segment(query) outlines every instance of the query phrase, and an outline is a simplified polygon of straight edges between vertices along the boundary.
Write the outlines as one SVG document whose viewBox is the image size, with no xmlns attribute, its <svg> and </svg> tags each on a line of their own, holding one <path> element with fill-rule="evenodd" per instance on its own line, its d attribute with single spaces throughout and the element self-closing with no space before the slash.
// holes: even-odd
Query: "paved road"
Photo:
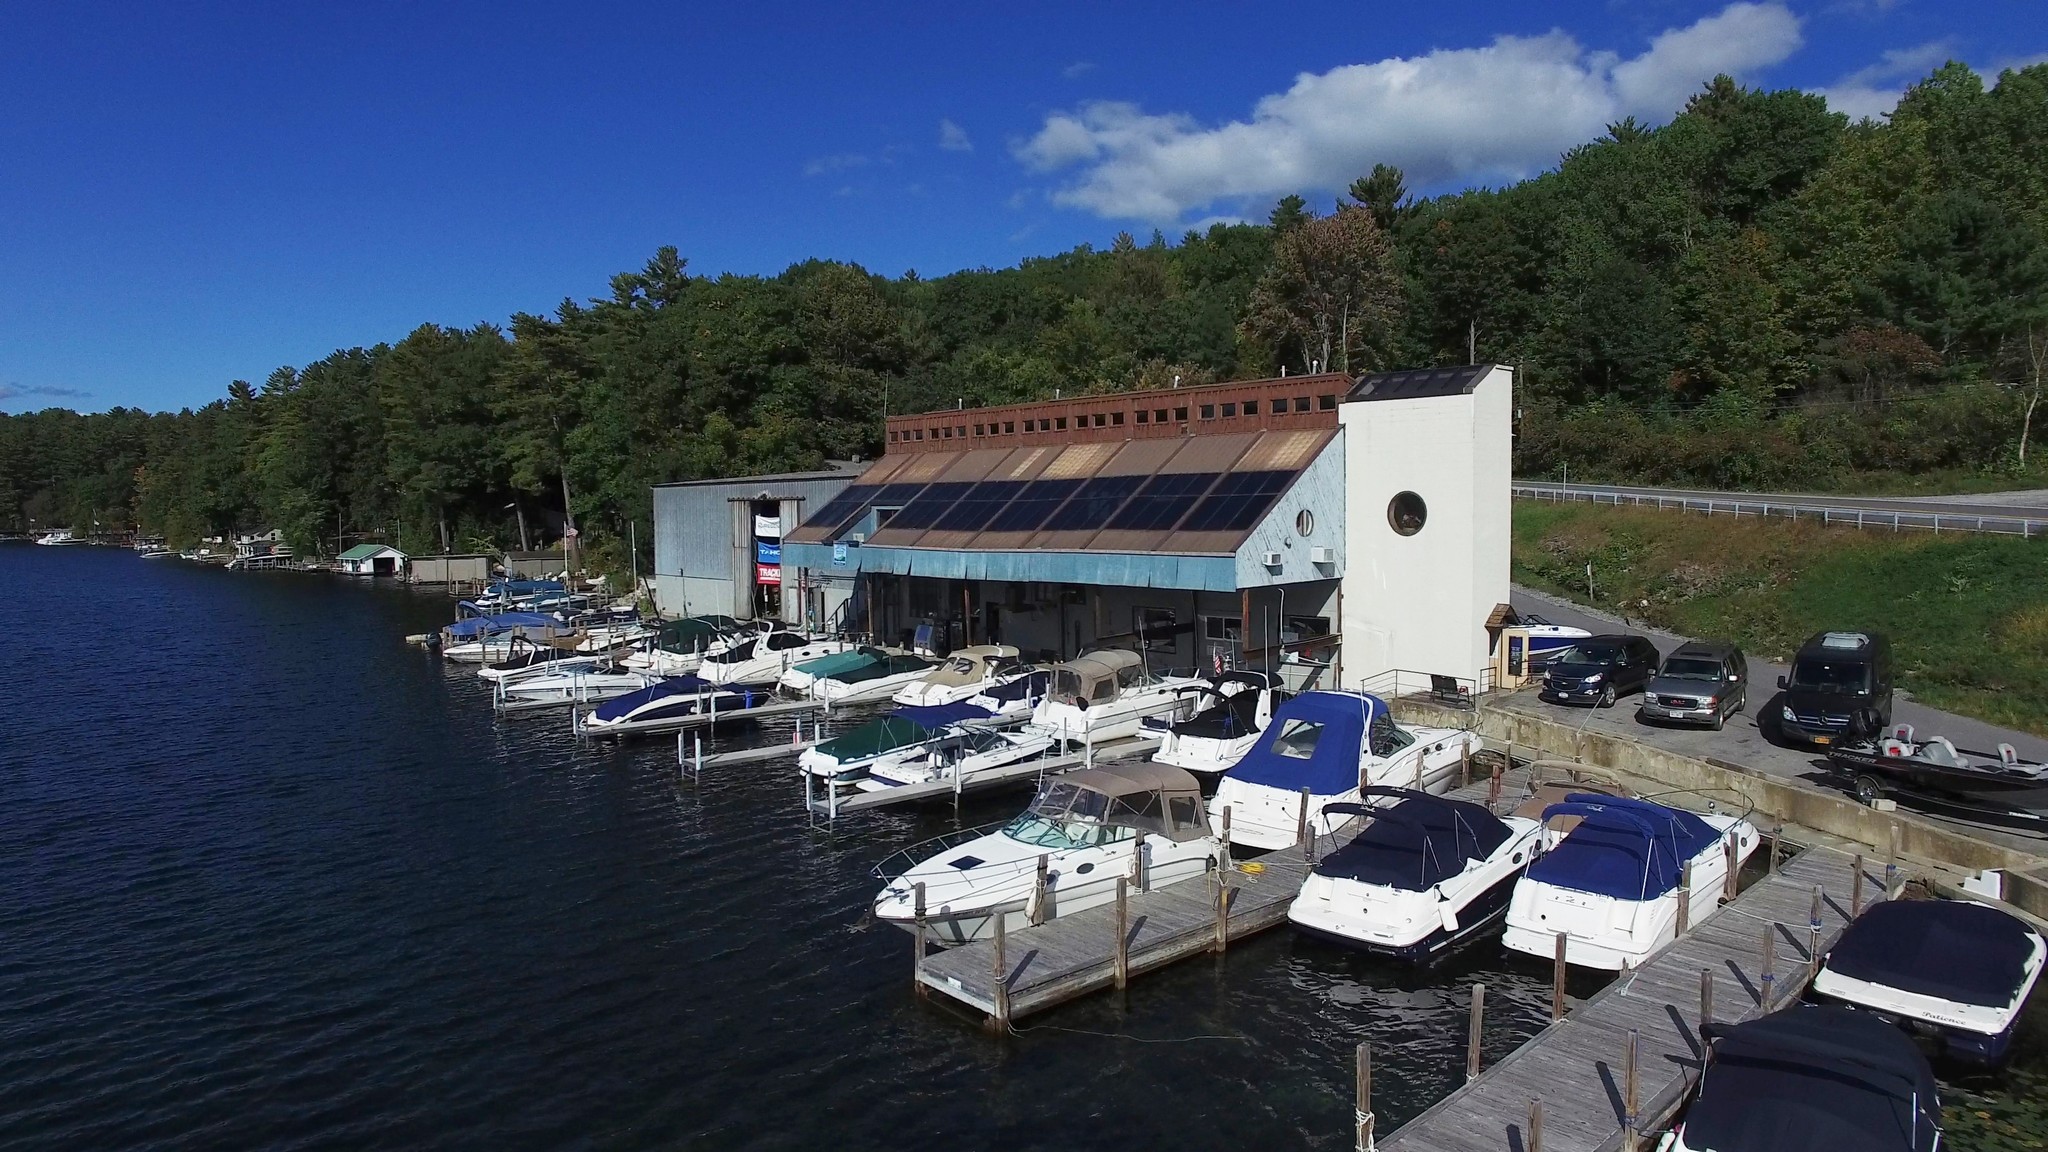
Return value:
<svg viewBox="0 0 2048 1152">
<path fill-rule="evenodd" d="M 1536 709 L 1587 728 L 1632 737 L 1685 755 L 1723 760 L 1769 774 L 1803 779 L 1816 784 L 1840 786 L 1826 769 L 1826 758 L 1810 748 L 1783 745 L 1769 720 L 1782 706 L 1776 678 L 1789 672 L 1788 667 L 1751 656 L 1749 666 L 1754 689 L 1743 714 L 1731 718 L 1722 732 L 1648 725 L 1637 719 L 1634 700 L 1625 699 L 1612 709 L 1590 709 L 1537 701 L 1533 689 L 1517 695 L 1517 706 Z M 1959 747 L 1992 750 L 2001 742 L 2012 743 L 2024 759 L 2048 760 L 2048 740 L 1926 707 L 1901 695 L 1895 702 L 1894 723 L 1912 724 L 1921 735 L 1945 735 Z M 1616 618 L 1519 586 L 1512 589 L 1511 602 L 1518 612 L 1538 614 L 1553 622 L 1600 633 L 1624 631 L 1648 636 L 1667 655 L 1685 638 L 1640 625 L 1623 625 Z M 1948 820 L 1991 838 L 2038 853 L 2044 844 L 2040 838 L 1986 831 L 1973 823 Z"/>
<path fill-rule="evenodd" d="M 2048 491 L 2037 491 L 1918 497 L 1779 494 L 1666 488 L 1643 486 L 1580 484 L 1564 485 L 1546 481 L 1516 480 L 1516 487 L 1585 495 L 1782 503 L 1824 508 L 1965 516 L 2030 517 L 2048 520 Z"/>
</svg>

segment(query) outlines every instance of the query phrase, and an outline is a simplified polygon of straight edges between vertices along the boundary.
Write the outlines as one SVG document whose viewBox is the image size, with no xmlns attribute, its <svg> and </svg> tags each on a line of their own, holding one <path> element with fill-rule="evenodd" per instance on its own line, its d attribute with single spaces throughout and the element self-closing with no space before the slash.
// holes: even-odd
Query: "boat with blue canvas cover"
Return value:
<svg viewBox="0 0 2048 1152">
<path fill-rule="evenodd" d="M 464 617 L 443 628 L 441 634 L 441 654 L 445 659 L 468 663 L 493 663 L 513 657 L 520 647 L 514 640 L 523 637 L 550 637 L 562 630 L 561 622 L 551 615 L 529 612 L 508 611 Z"/>
<path fill-rule="evenodd" d="M 1049 694 L 1052 680 L 1052 668 L 1040 665 L 1023 670 L 1015 675 L 983 688 L 965 701 L 988 711 L 994 718 L 1006 721 L 1030 720 L 1038 703 Z"/>
<path fill-rule="evenodd" d="M 1362 802 L 1326 805 L 1324 811 L 1367 821 L 1350 841 L 1316 862 L 1287 915 L 1300 931 L 1341 945 L 1411 960 L 1427 959 L 1497 930 L 1515 883 L 1542 848 L 1542 823 L 1518 816 L 1498 817 L 1481 805 L 1403 788 L 1369 787 L 1362 790 Z"/>
<path fill-rule="evenodd" d="M 1801 1005 L 1738 1024 L 1708 1023 L 1700 1028 L 1706 1048 L 1703 1071 L 1680 1122 L 1657 1144 L 1658 1152 L 1937 1152 L 1942 1147 L 1941 1106 L 1932 1068 L 1910 1040 L 1874 1018 L 1838 1007 Z"/>
<path fill-rule="evenodd" d="M 2042 972 L 2044 938 L 2017 917 L 1989 905 L 1961 900 L 1894 900 L 1872 905 L 1852 922 L 1827 956 L 1811 987 L 1816 998 L 1864 1010 L 1884 1020 L 1937 1040 L 1950 1056 L 1991 1066 L 2005 1061 L 2019 1017 Z"/>
<path fill-rule="evenodd" d="M 687 675 L 671 678 L 605 702 L 576 722 L 579 731 L 592 735 L 622 735 L 650 732 L 678 727 L 705 717 L 744 719 L 748 710 L 770 701 L 769 693 L 751 689 L 734 689 Z"/>
<path fill-rule="evenodd" d="M 1354 690 L 1305 692 L 1280 705 L 1250 751 L 1225 773 L 1208 808 L 1212 826 L 1221 836 L 1223 808 L 1231 808 L 1229 839 L 1234 846 L 1265 850 L 1288 847 L 1298 843 L 1304 819 L 1318 837 L 1329 834 L 1351 817 L 1328 809 L 1331 804 L 1358 802 L 1362 786 L 1416 787 L 1438 795 L 1453 787 L 1463 759 L 1484 747 L 1481 737 L 1468 730 L 1434 727 L 1405 727 L 1395 722 L 1384 699 Z"/>
<path fill-rule="evenodd" d="M 1510 949 L 1548 960 L 1554 957 L 1557 934 L 1566 935 L 1566 962 L 1607 971 L 1640 964 L 1648 955 L 1676 937 L 1679 886 L 1687 865 L 1691 866 L 1690 908 L 1696 921 L 1723 900 L 1727 874 L 1757 848 L 1758 832 L 1745 819 L 1724 815 L 1701 815 L 1645 800 L 1592 793 L 1572 793 L 1541 813 L 1550 847 L 1517 881 L 1509 905 L 1504 942 Z"/>
</svg>

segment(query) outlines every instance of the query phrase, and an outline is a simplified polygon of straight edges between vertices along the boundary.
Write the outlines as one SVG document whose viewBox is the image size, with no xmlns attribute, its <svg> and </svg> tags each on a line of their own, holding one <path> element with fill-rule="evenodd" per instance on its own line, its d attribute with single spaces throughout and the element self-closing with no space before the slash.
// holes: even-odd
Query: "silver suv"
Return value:
<svg viewBox="0 0 2048 1152">
<path fill-rule="evenodd" d="M 1730 642 L 1696 641 L 1682 645 L 1666 659 L 1656 675 L 1645 687 L 1637 713 L 1641 721 L 1704 725 L 1717 731 L 1723 728 L 1727 717 L 1746 708 L 1749 679 L 1745 655 Z"/>
</svg>

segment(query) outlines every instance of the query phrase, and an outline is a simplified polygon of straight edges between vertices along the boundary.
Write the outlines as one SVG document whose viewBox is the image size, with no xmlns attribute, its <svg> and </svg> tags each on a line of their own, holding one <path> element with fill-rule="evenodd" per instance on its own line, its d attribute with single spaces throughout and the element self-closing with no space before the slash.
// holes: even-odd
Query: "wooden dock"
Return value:
<svg viewBox="0 0 2048 1152">
<path fill-rule="evenodd" d="M 1085 910 L 991 940 L 978 941 L 918 959 L 916 978 L 921 991 L 942 995 L 984 1015 L 992 1028 L 1003 1030 L 1014 1020 L 1098 990 L 1124 986 L 1128 979 L 1193 955 L 1223 950 L 1227 944 L 1281 924 L 1308 871 L 1301 847 L 1272 852 L 1254 861 L 1153 891 L 1131 889 L 1121 915 L 1115 903 Z M 1120 959 L 1117 947 L 1120 926 L 1127 950 Z M 1220 874 L 1228 896 L 1219 900 L 1217 879 Z"/>
<path fill-rule="evenodd" d="M 1811 978 L 1816 939 L 1823 955 L 1852 917 L 1852 909 L 1886 898 L 1888 871 L 1833 848 L 1812 848 L 1798 854 L 1728 904 L 1701 918 L 1690 931 L 1523 1044 L 1519 1049 L 1377 1144 L 1383 1152 L 1527 1152 L 1538 1100 L 1542 1152 L 1602 1152 L 1627 1148 L 1633 1134 L 1657 1129 L 1671 1118 L 1697 1077 L 1702 1054 L 1698 1031 L 1702 1018 L 1737 1023 L 1793 1002 Z"/>
</svg>

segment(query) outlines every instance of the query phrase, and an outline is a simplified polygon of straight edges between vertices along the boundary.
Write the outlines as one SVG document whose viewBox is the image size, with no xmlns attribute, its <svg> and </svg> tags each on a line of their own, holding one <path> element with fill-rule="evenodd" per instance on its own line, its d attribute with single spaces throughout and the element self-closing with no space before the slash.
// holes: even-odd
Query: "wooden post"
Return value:
<svg viewBox="0 0 2048 1152">
<path fill-rule="evenodd" d="M 1137 888 L 1140 893 L 1149 891 L 1149 880 L 1146 859 L 1146 832 L 1142 829 L 1138 829 L 1134 839 L 1134 863 Z"/>
<path fill-rule="evenodd" d="M 1889 828 L 1889 858 L 1886 869 L 1885 882 L 1885 899 L 1890 900 L 1896 898 L 1897 885 L 1902 834 L 1900 825 L 1893 821 Z"/>
<path fill-rule="evenodd" d="M 923 881 L 913 884 L 915 921 L 914 932 L 914 992 L 920 998 L 925 997 L 926 991 L 922 978 L 922 969 L 926 954 L 927 927 L 926 910 L 926 887 Z"/>
<path fill-rule="evenodd" d="M 1306 844 L 1310 835 L 1308 814 L 1311 801 L 1311 789 L 1305 786 L 1301 791 L 1298 813 L 1297 846 L 1302 846 Z"/>
<path fill-rule="evenodd" d="M 1129 938 L 1127 896 L 1128 883 L 1126 877 L 1118 876 L 1116 884 L 1116 927 L 1117 935 L 1114 950 L 1115 987 L 1120 991 L 1127 987 L 1128 977 L 1128 952 Z"/>
<path fill-rule="evenodd" d="M 1688 859 L 1682 867 L 1677 905 L 1677 915 L 1674 938 L 1682 937 L 1688 930 L 1690 925 L 1690 892 L 1692 885 L 1693 864 Z"/>
<path fill-rule="evenodd" d="M 1496 810 L 1502 791 L 1503 768 L 1500 764 L 1496 764 L 1489 779 L 1488 798 L 1487 804 L 1490 811 Z"/>
<path fill-rule="evenodd" d="M 1541 1098 L 1531 1098 L 1529 1105 L 1529 1112 L 1525 1143 L 1526 1152 L 1541 1152 L 1542 1144 L 1542 1133 L 1543 1111 Z"/>
<path fill-rule="evenodd" d="M 1029 920 L 1033 926 L 1042 925 L 1046 919 L 1046 905 L 1048 893 L 1048 880 L 1049 854 L 1040 854 L 1037 859 L 1031 910 Z"/>
<path fill-rule="evenodd" d="M 1471 997 L 1468 1021 L 1468 1044 L 1467 1077 L 1468 1081 L 1478 1078 L 1481 1068 L 1481 1038 L 1486 987 L 1484 983 L 1474 983 Z"/>
<path fill-rule="evenodd" d="M 1703 966 L 1700 971 L 1700 1002 L 1699 1023 L 1703 1040 L 1704 1038 L 1704 1029 L 1713 1019 L 1714 975 L 1712 969 Z"/>
<path fill-rule="evenodd" d="M 1460 766 L 1459 787 L 1464 787 L 1470 784 L 1470 771 L 1471 767 L 1469 742 L 1462 742 L 1460 750 Z"/>
<path fill-rule="evenodd" d="M 1724 902 L 1734 900 L 1738 891 L 1738 875 L 1740 863 L 1735 834 L 1731 832 L 1724 845 L 1725 872 L 1723 898 Z"/>
<path fill-rule="evenodd" d="M 1232 891 L 1220 872 L 1217 877 L 1215 912 L 1215 935 L 1214 950 L 1219 953 L 1226 950 L 1228 935 L 1228 914 Z"/>
<path fill-rule="evenodd" d="M 1766 923 L 1764 930 L 1760 975 L 1760 1011 L 1767 1013 L 1771 1010 L 1773 999 L 1775 977 L 1773 973 L 1776 923 Z"/>
<path fill-rule="evenodd" d="M 994 936 L 992 953 L 993 975 L 993 1005 L 995 1013 L 991 1020 L 992 1029 L 1004 1033 L 1009 1029 L 1010 1013 L 1007 983 L 1005 913 L 999 909 L 994 912 Z"/>
<path fill-rule="evenodd" d="M 1375 1152 L 1375 1119 L 1372 1107 L 1372 1069 L 1369 1043 L 1361 1042 L 1357 1045 L 1356 1070 L 1355 1137 L 1355 1152 Z"/>
<path fill-rule="evenodd" d="M 1767 875 L 1776 876 L 1778 869 L 1777 849 L 1778 839 L 1782 832 L 1782 824 L 1773 832 L 1764 836 L 1764 844 L 1767 854 Z"/>
<path fill-rule="evenodd" d="M 1817 976 L 1820 964 L 1819 948 L 1822 926 L 1823 886 L 1816 884 L 1813 889 L 1809 922 L 1809 947 L 1808 958 Z"/>
<path fill-rule="evenodd" d="M 1850 915 L 1852 919 L 1860 916 L 1863 898 L 1864 872 L 1864 858 L 1862 854 L 1856 854 L 1853 863 L 1852 896 Z"/>
<path fill-rule="evenodd" d="M 1566 1014 L 1567 949 L 1567 935 L 1563 932 L 1556 932 L 1554 939 L 1553 984 L 1551 1013 L 1553 1022 L 1563 1020 Z"/>
<path fill-rule="evenodd" d="M 1624 1152 L 1635 1152 L 1637 1145 L 1638 1103 L 1638 1060 L 1639 1034 L 1637 1030 L 1630 1029 L 1626 1042 L 1624 1076 Z"/>
</svg>

